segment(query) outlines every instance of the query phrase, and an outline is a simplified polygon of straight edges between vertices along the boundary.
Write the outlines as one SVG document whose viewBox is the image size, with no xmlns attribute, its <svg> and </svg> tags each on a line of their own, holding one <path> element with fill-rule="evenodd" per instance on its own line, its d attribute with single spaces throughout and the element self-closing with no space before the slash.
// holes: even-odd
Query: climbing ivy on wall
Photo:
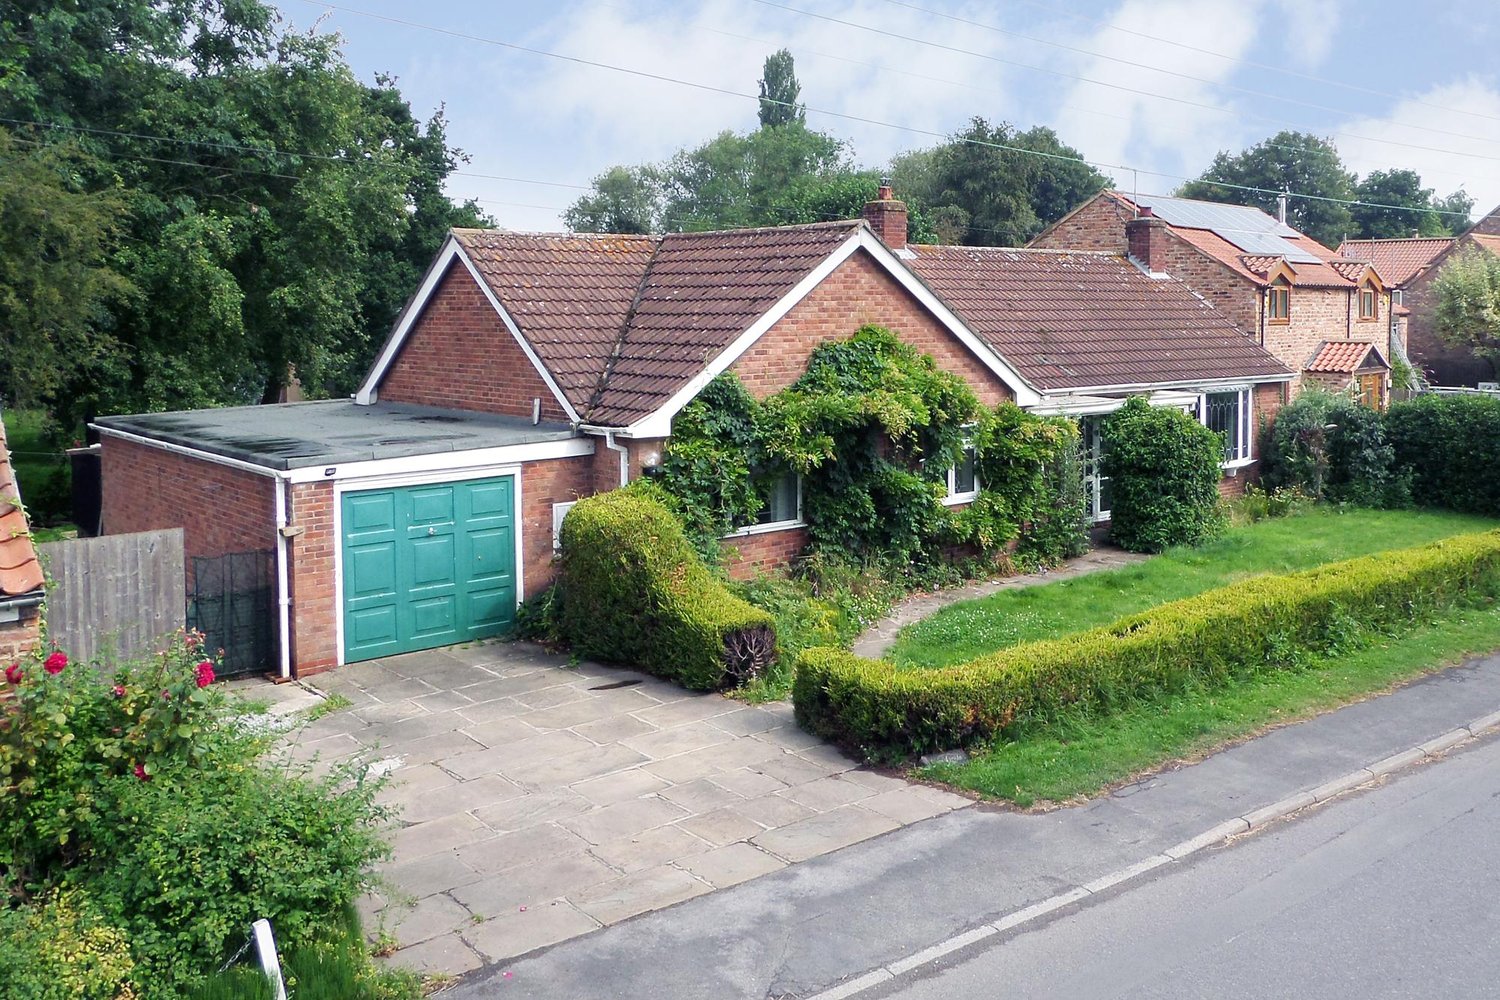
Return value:
<svg viewBox="0 0 1500 1000">
<path fill-rule="evenodd" d="M 1076 426 L 1069 420 L 1033 417 L 1008 402 L 991 411 L 982 407 L 966 383 L 882 328 L 865 326 L 848 339 L 818 346 L 805 372 L 792 386 L 757 402 L 732 373 L 720 376 L 677 416 L 658 480 L 704 554 L 716 557 L 719 538 L 756 518 L 767 484 L 789 471 L 803 475 L 802 511 L 814 550 L 867 561 L 927 564 L 966 546 L 992 557 L 1018 541 L 1017 556 L 1028 562 L 1050 562 L 1082 550 L 1086 528 Z M 973 447 L 982 488 L 976 501 L 960 509 L 944 505 L 947 470 L 963 459 L 967 447 Z"/>
</svg>

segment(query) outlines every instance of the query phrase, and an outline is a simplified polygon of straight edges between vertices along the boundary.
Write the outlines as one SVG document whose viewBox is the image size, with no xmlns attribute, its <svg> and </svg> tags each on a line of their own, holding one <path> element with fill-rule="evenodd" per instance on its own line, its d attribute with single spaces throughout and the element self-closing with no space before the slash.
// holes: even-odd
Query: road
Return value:
<svg viewBox="0 0 1500 1000">
<path fill-rule="evenodd" d="M 1500 741 L 1492 739 L 1333 802 L 1149 876 L 1027 931 L 1002 935 L 860 995 L 860 1000 L 888 997 L 916 1000 L 962 997 L 1053 997 L 1084 1000 L 1238 997 L 1339 999 L 1500 996 Z"/>
</svg>

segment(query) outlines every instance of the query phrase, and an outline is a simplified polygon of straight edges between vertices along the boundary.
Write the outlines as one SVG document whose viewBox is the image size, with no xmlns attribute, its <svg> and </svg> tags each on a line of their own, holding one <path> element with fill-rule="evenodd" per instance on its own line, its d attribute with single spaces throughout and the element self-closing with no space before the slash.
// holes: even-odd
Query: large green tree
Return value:
<svg viewBox="0 0 1500 1000">
<path fill-rule="evenodd" d="M 1346 169 L 1333 142 L 1314 135 L 1287 130 L 1236 154 L 1221 150 L 1201 177 L 1182 186 L 1178 193 L 1183 197 L 1258 207 L 1274 216 L 1277 212 L 1278 195 L 1283 191 L 1294 192 L 1288 203 L 1287 221 L 1291 226 L 1334 248 L 1347 236 L 1357 235 L 1348 203 L 1354 199 L 1356 176 Z"/>
<path fill-rule="evenodd" d="M 764 63 L 763 74 L 759 82 L 759 123 L 763 127 L 791 124 L 805 124 L 805 106 L 798 103 L 801 89 L 795 73 L 794 60 L 789 50 L 784 48 L 767 57 Z"/>
<path fill-rule="evenodd" d="M 1435 326 L 1441 337 L 1451 345 L 1470 348 L 1476 355 L 1486 358 L 1500 372 L 1500 257 L 1476 245 L 1462 248 L 1442 266 L 1432 285 L 1436 303 Z"/>
<path fill-rule="evenodd" d="M 88 322 L 120 345 L 118 353 L 79 357 L 53 402 L 73 416 L 92 410 L 161 409 L 273 399 L 293 370 L 313 395 L 348 391 L 448 227 L 482 219 L 473 205 L 455 206 L 441 191 L 460 154 L 447 146 L 441 113 L 422 124 L 388 78 L 362 83 L 346 64 L 336 35 L 284 31 L 272 7 L 258 0 L 80 0 L 62 5 L 0 0 L 0 113 L 26 142 L 49 143 L 67 137 L 90 155 L 93 166 L 79 178 L 85 191 L 118 190 L 129 216 L 110 255 L 111 266 L 139 292 Z"/>
<path fill-rule="evenodd" d="M 1351 207 L 1355 230 L 1361 238 L 1376 239 L 1420 236 L 1447 236 L 1466 227 L 1472 200 L 1461 190 L 1443 199 L 1437 198 L 1433 189 L 1422 187 L 1421 175 L 1409 169 L 1374 170 L 1361 179 L 1354 190 L 1360 203 Z M 1462 211 L 1462 216 L 1447 215 L 1446 211 Z M 1467 207 L 1461 199 L 1468 199 Z"/>
</svg>

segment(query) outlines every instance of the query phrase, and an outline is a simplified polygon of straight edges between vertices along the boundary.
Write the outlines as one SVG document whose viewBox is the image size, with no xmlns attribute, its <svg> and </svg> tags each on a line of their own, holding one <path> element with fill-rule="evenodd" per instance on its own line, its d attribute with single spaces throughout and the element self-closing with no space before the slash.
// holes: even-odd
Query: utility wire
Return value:
<svg viewBox="0 0 1500 1000">
<path fill-rule="evenodd" d="M 955 136 L 931 129 L 883 121 L 869 117 L 785 102 L 731 89 L 547 50 L 331 3 L 326 0 L 302 0 L 312 6 L 476 42 L 543 57 L 686 87 L 704 92 L 790 107 L 800 107 L 809 112 L 847 121 L 990 148 L 1036 156 L 1050 160 L 1079 163 L 1099 168 L 1180 181 L 1192 181 L 1201 179 L 1120 164 L 1114 164 L 1061 154 Z M 1404 211 L 1432 212 L 1442 215 L 1465 216 L 1459 212 L 1329 197 L 1232 183 L 1214 180 L 1209 182 L 1221 187 L 1261 194 L 1280 195 L 1319 202 Z"/>
<path fill-rule="evenodd" d="M 1285 121 L 1267 116 L 1247 113 L 1199 101 L 1113 83 L 1059 70 L 1051 69 L 905 34 L 828 15 L 809 11 L 768 0 L 753 0 L 762 5 L 903 41 L 1035 72 L 1230 116 L 1258 120 L 1285 128 Z M 1500 160 L 1500 156 L 1434 148 L 1420 144 L 1348 133 L 1330 133 L 1335 136 L 1469 158 Z M 1474 141 L 1493 142 L 1500 141 L 1459 133 L 1443 133 Z M 1422 126 L 1410 125 L 1404 127 L 1425 131 L 1443 132 Z M 1324 109 L 1343 114 L 1335 109 Z"/>
</svg>

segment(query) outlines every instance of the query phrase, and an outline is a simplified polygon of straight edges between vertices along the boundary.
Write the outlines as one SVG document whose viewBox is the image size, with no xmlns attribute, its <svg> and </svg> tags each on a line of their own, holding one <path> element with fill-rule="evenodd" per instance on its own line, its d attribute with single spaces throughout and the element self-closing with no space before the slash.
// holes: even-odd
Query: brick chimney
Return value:
<svg viewBox="0 0 1500 1000">
<path fill-rule="evenodd" d="M 878 237 L 892 250 L 901 250 L 907 246 L 907 234 L 908 212 L 905 203 L 895 199 L 889 180 L 882 180 L 876 200 L 867 202 L 863 210 L 863 216 Z"/>
<path fill-rule="evenodd" d="M 1168 235 L 1166 223 L 1155 217 L 1151 208 L 1142 206 L 1138 217 L 1127 222 L 1125 228 L 1128 254 L 1149 273 L 1163 273 L 1166 267 L 1165 257 Z"/>
</svg>

